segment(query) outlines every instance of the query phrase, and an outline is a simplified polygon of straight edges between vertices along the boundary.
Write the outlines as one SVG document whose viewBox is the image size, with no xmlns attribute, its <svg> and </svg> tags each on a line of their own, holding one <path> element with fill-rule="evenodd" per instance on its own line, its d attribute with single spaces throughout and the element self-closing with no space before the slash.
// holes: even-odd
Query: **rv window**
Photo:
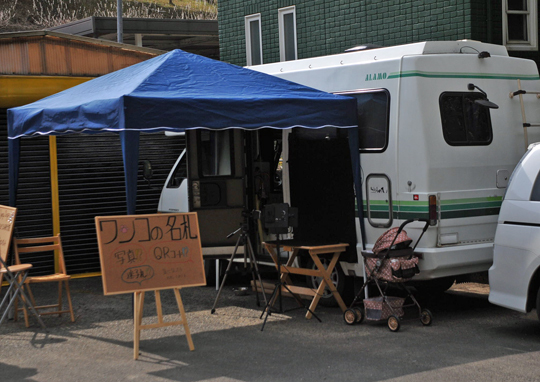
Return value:
<svg viewBox="0 0 540 382">
<path fill-rule="evenodd" d="M 357 93 L 340 93 L 345 95 L 357 98 L 357 114 L 359 130 L 359 147 L 362 152 L 380 152 L 386 149 L 388 142 L 389 114 L 390 108 L 390 95 L 387 90 L 381 89 L 381 90 L 361 92 Z"/>
<path fill-rule="evenodd" d="M 179 188 L 183 180 L 187 178 L 187 174 L 186 155 L 183 156 L 183 157 L 177 164 L 173 171 L 173 174 L 169 181 L 168 185 L 167 183 L 167 188 Z"/>
<path fill-rule="evenodd" d="M 479 145 L 489 145 L 492 140 L 492 130 L 489 109 L 473 102 L 479 99 L 485 99 L 484 95 L 480 93 L 445 92 L 441 94 L 439 101 L 443 132 L 445 140 L 449 145 L 456 146 Z"/>
<path fill-rule="evenodd" d="M 233 167 L 232 162 L 231 131 L 215 131 L 201 130 L 199 133 L 199 140 L 200 158 L 201 176 L 205 177 L 220 176 L 231 176 Z"/>
</svg>

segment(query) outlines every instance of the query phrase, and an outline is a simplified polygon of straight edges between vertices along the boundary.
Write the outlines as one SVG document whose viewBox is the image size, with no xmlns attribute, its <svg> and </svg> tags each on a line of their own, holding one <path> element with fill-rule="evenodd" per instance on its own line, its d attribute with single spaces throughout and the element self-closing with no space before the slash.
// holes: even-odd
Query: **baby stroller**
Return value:
<svg viewBox="0 0 540 382">
<path fill-rule="evenodd" d="M 391 332 L 397 332 L 400 328 L 400 322 L 404 314 L 404 308 L 417 307 L 421 323 L 426 327 L 432 324 L 432 313 L 427 309 L 422 309 L 418 302 L 408 289 L 403 283 L 413 278 L 419 272 L 418 265 L 418 258 L 413 254 L 415 249 L 429 225 L 429 219 L 408 219 L 398 228 L 393 228 L 381 235 L 375 244 L 372 251 L 362 251 L 366 275 L 366 280 L 350 306 L 344 313 L 344 321 L 350 325 L 360 323 L 365 319 L 373 321 L 386 321 Z M 421 221 L 425 222 L 423 230 L 414 247 L 410 247 L 411 241 L 403 227 L 414 221 Z M 386 296 L 386 290 L 390 284 L 394 284 L 406 293 L 406 297 Z M 364 289 L 371 284 L 375 284 L 381 296 L 370 298 L 364 298 Z M 412 302 L 405 306 L 406 301 Z"/>
</svg>

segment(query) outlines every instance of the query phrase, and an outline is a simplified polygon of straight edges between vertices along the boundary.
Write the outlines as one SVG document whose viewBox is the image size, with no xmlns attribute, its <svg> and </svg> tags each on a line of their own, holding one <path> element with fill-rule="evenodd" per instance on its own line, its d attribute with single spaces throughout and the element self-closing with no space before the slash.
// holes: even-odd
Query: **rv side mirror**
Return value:
<svg viewBox="0 0 540 382">
<path fill-rule="evenodd" d="M 474 103 L 480 105 L 480 106 L 489 108 L 498 109 L 498 105 L 492 102 L 487 99 L 487 93 L 477 86 L 472 83 L 467 84 L 467 88 L 470 92 L 476 89 L 480 91 L 486 98 L 484 99 L 478 99 L 474 101 Z"/>
<path fill-rule="evenodd" d="M 494 109 L 498 109 L 499 107 L 498 105 L 486 99 L 478 99 L 474 101 L 474 103 L 480 105 L 480 106 Z"/>
<path fill-rule="evenodd" d="M 143 160 L 143 178 L 147 181 L 149 182 L 152 177 L 153 173 L 151 162 L 148 160 Z"/>
</svg>

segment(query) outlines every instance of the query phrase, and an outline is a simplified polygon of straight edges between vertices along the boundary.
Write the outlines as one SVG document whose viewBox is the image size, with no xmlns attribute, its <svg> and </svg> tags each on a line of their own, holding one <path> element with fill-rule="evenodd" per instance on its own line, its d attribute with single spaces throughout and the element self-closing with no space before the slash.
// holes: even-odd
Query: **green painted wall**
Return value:
<svg viewBox="0 0 540 382">
<path fill-rule="evenodd" d="M 407 1 L 389 0 L 366 0 L 362 1 L 346 0 L 299 0 L 295 1 L 283 0 L 219 0 L 218 5 L 219 9 L 220 47 L 222 60 L 240 65 L 246 65 L 244 16 L 261 12 L 263 41 L 263 61 L 267 63 L 279 61 L 278 24 L 277 9 L 295 4 L 296 8 L 298 47 L 298 57 L 303 58 L 339 53 L 353 46 L 368 43 L 387 46 L 429 40 L 451 40 L 473 38 L 471 0 L 442 1 L 438 0 L 412 0 Z"/>
<path fill-rule="evenodd" d="M 502 44 L 502 0 L 359 0 L 218 0 L 218 12 L 221 60 L 240 65 L 246 65 L 245 34 L 244 16 L 260 12 L 262 20 L 263 50 L 263 63 L 279 62 L 278 21 L 278 8 L 296 5 L 298 58 L 303 58 L 340 53 L 349 48 L 366 43 L 389 46 L 424 41 L 432 41 L 469 39 L 498 44 Z M 539 51 L 529 52 L 510 51 L 511 56 L 528 58 L 540 63 Z"/>
</svg>

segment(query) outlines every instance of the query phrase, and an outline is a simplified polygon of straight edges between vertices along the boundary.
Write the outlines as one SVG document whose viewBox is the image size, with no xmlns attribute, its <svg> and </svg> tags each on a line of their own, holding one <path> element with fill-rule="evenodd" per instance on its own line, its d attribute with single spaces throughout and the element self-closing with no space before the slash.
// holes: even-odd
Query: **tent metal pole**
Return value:
<svg viewBox="0 0 540 382">
<path fill-rule="evenodd" d="M 60 234 L 60 229 L 59 190 L 58 171 L 57 148 L 57 140 L 56 136 L 49 136 L 49 147 L 50 169 L 51 194 L 52 212 L 53 234 L 54 235 Z M 54 250 L 54 264 L 55 272 L 59 272 L 60 265 L 58 256 L 59 256 L 58 250 Z"/>
<path fill-rule="evenodd" d="M 120 135 L 123 157 L 125 180 L 127 211 L 127 215 L 134 215 L 136 210 L 137 181 L 138 173 L 139 151 L 139 132 L 135 131 L 123 131 L 118 135 Z"/>
</svg>

